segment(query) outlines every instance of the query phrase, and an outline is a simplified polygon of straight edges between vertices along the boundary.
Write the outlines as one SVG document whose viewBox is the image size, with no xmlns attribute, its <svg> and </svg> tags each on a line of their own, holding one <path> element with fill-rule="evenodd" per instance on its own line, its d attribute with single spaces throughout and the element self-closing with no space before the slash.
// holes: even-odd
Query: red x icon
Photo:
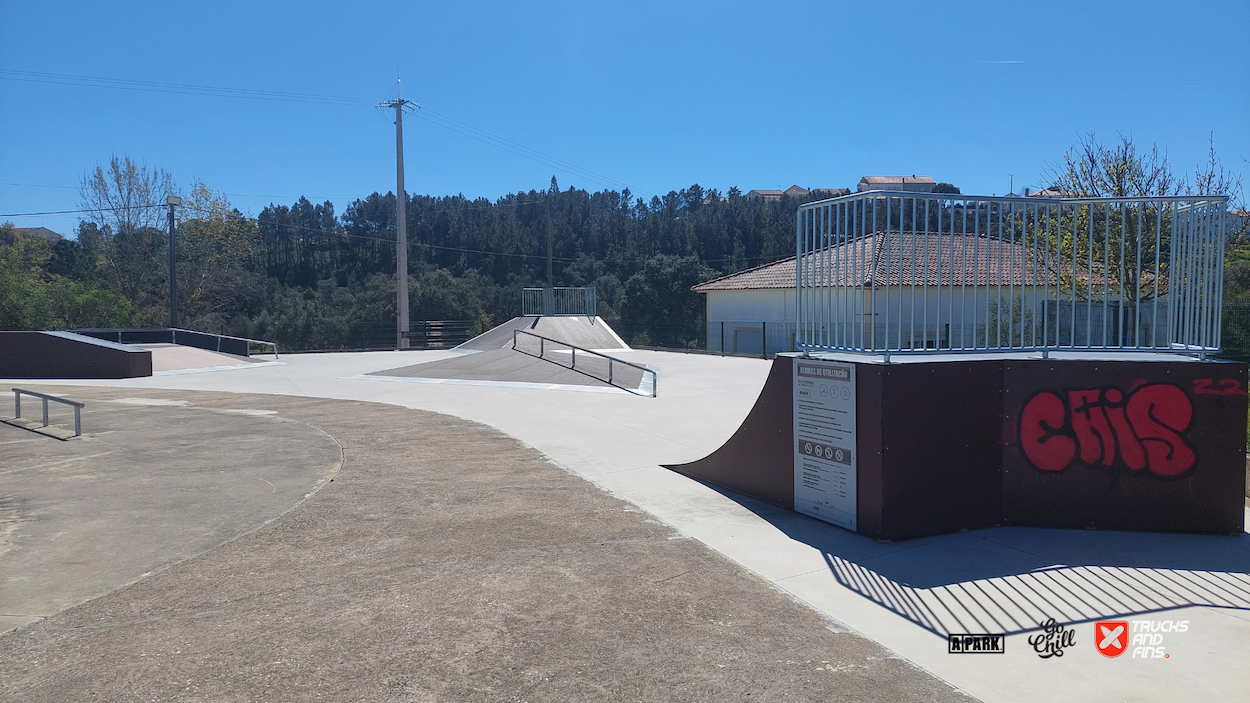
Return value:
<svg viewBox="0 0 1250 703">
<path fill-rule="evenodd" d="M 1129 625 L 1127 621 L 1101 621 L 1096 623 L 1095 630 L 1095 644 L 1099 653 L 1110 658 L 1118 657 L 1126 651 L 1129 639 Z"/>
</svg>

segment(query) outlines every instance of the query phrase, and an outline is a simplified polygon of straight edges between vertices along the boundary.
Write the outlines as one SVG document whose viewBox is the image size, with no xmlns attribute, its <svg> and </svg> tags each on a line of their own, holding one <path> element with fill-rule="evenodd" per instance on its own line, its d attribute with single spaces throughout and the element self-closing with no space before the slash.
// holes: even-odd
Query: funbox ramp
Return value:
<svg viewBox="0 0 1250 703">
<path fill-rule="evenodd" d="M 603 319 L 598 317 L 567 316 L 531 317 L 516 317 L 454 348 L 461 351 L 489 351 L 512 346 L 514 330 L 522 330 L 590 350 L 626 350 L 630 349 Z"/>
<path fill-rule="evenodd" d="M 984 359 L 867 363 L 844 356 L 831 361 L 809 361 L 796 354 L 777 356 L 761 394 L 739 429 L 722 447 L 700 460 L 666 468 L 782 508 L 795 509 L 796 459 L 801 447 L 795 433 L 795 363 L 840 364 L 854 369 L 855 466 L 852 478 L 855 532 L 883 540 L 902 539 L 1000 525 L 1229 534 L 1241 534 L 1245 525 L 1246 365 L 1238 362 L 1181 360 L 1162 355 L 1155 361 L 1110 361 L 1103 359 Z"/>
</svg>

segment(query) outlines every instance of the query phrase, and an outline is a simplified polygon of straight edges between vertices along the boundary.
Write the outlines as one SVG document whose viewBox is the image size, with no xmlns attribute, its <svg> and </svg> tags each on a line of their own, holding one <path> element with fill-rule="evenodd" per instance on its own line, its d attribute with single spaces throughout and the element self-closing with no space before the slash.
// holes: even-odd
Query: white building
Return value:
<svg viewBox="0 0 1250 703">
<path fill-rule="evenodd" d="M 857 184 L 857 192 L 876 191 L 933 192 L 937 184 L 933 178 L 925 176 L 903 176 L 863 176 Z"/>
<path fill-rule="evenodd" d="M 874 349 L 964 349 L 990 345 L 1032 345 L 1044 336 L 1086 344 L 1119 343 L 1117 329 L 1127 329 L 1126 334 L 1151 334 L 1150 316 L 1143 302 L 1139 323 L 1120 323 L 1120 297 L 1113 295 L 1091 301 L 1087 293 L 1089 278 L 1083 271 L 1076 272 L 1081 293 L 1075 305 L 1069 300 L 1046 308 L 1047 283 L 1053 298 L 1056 276 L 1044 264 L 1036 250 L 983 235 L 951 233 L 907 235 L 879 232 L 810 254 L 803 260 L 807 279 L 830 283 L 805 290 L 804 303 L 818 307 L 816 318 L 829 321 L 817 333 L 826 345 Z M 706 295 L 708 349 L 728 353 L 769 355 L 795 349 L 796 298 L 795 293 L 795 256 L 703 283 L 692 288 Z M 1101 276 L 1094 276 L 1094 289 L 1100 288 Z M 1058 278 L 1071 283 L 1071 276 L 1066 273 Z"/>
</svg>

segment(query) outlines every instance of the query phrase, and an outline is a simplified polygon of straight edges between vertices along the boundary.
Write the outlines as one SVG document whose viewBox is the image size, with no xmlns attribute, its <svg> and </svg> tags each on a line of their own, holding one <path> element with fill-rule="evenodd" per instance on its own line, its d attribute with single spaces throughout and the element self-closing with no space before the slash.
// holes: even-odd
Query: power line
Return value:
<svg viewBox="0 0 1250 703">
<path fill-rule="evenodd" d="M 356 107 L 372 104 L 358 98 L 277 91 L 111 78 L 0 69 L 0 80 L 4 80 L 163 93 Z M 622 182 L 504 138 L 427 108 L 422 108 L 416 115 L 435 125 L 564 172 L 568 174 L 615 188 L 628 188 L 632 191 L 653 196 L 649 191 L 633 188 Z"/>
<path fill-rule="evenodd" d="M 165 204 L 154 204 L 150 205 L 139 205 L 120 207 L 106 207 L 86 209 L 56 211 L 0 214 L 0 217 L 11 217 L 66 214 L 74 214 L 98 212 L 159 207 L 165 207 Z"/>
<path fill-rule="evenodd" d="M 391 244 L 396 244 L 393 238 L 353 234 L 345 230 L 337 229 L 333 230 L 262 220 L 258 218 L 232 213 L 220 213 L 207 209 L 184 206 L 186 209 L 211 214 L 223 215 L 250 220 L 256 224 L 333 236 L 346 237 Z M 444 246 L 420 242 L 414 242 L 411 246 L 424 247 L 441 250 L 497 256 L 544 259 L 546 255 L 538 255 Z M 767 261 L 776 260 L 775 256 L 758 256 L 754 257 L 727 257 L 716 259 L 700 259 L 705 263 L 716 263 L 728 261 Z M 645 264 L 647 259 L 609 259 L 615 263 L 636 264 Z M 575 262 L 581 258 L 553 257 L 554 261 Z M 523 204 L 536 204 L 531 202 Z"/>
<path fill-rule="evenodd" d="M 213 86 L 110 78 L 0 69 L 0 79 L 6 80 L 153 92 L 247 99 L 349 106 L 359 106 L 369 104 L 357 98 Z"/>
</svg>

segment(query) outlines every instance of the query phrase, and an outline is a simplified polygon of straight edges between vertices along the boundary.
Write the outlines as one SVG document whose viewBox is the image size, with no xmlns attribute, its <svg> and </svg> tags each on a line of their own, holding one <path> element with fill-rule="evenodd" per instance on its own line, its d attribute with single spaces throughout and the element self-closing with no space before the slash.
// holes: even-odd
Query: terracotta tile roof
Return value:
<svg viewBox="0 0 1250 703">
<path fill-rule="evenodd" d="M 1048 278 L 1042 260 L 1029 260 L 1034 251 L 1021 245 L 971 234 L 935 234 L 900 237 L 898 232 L 874 234 L 824 250 L 807 254 L 804 258 L 807 274 L 826 275 L 834 280 L 836 285 L 871 286 L 875 280 L 878 285 L 1025 285 Z M 794 288 L 796 283 L 795 256 L 702 283 L 691 288 L 697 292 L 732 290 Z M 1089 276 L 1079 275 L 1080 280 L 1087 280 Z"/>
<path fill-rule="evenodd" d="M 873 184 L 905 184 L 912 183 L 935 184 L 936 182 L 933 178 L 926 176 L 864 176 L 861 180 L 862 183 Z"/>
</svg>

